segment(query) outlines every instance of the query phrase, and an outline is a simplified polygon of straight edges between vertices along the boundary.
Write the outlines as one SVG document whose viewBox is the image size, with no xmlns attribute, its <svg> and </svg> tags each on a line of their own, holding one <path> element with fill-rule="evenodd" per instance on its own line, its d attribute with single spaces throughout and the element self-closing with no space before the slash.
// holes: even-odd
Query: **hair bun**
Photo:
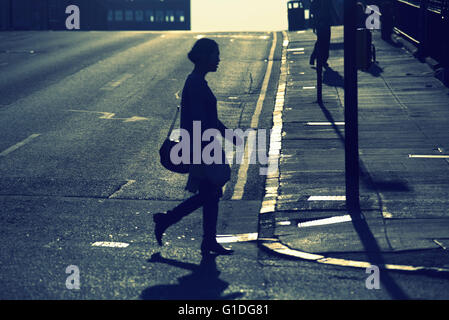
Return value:
<svg viewBox="0 0 449 320">
<path fill-rule="evenodd" d="M 188 59 L 195 64 L 200 63 L 205 60 L 218 49 L 218 45 L 214 40 L 207 38 L 202 38 L 198 40 L 197 40 L 192 48 L 188 54 Z"/>
</svg>

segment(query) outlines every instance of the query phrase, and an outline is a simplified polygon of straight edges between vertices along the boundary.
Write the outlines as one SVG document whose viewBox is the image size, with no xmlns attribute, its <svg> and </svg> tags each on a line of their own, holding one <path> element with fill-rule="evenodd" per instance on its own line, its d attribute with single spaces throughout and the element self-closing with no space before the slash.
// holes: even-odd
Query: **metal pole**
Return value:
<svg viewBox="0 0 449 320">
<path fill-rule="evenodd" d="M 320 50 L 318 47 L 317 62 L 317 69 L 316 67 L 317 73 L 317 103 L 320 104 L 322 103 L 322 85 L 323 79 L 322 80 L 323 71 L 322 73 L 323 65 L 322 60 L 320 52 Z"/>
<path fill-rule="evenodd" d="M 420 16 L 419 20 L 420 28 L 419 40 L 420 42 L 418 50 L 418 54 L 420 59 L 422 60 L 427 56 L 428 52 L 428 42 L 427 38 L 428 32 L 428 0 L 421 0 L 420 7 Z"/>
<path fill-rule="evenodd" d="M 359 198 L 359 163 L 358 140 L 358 109 L 357 80 L 356 51 L 356 0 L 344 0 L 344 83 L 345 95 L 344 99 L 345 107 L 345 163 L 346 185 L 346 203 L 347 209 L 351 214 L 359 212 L 360 207 Z"/>
</svg>

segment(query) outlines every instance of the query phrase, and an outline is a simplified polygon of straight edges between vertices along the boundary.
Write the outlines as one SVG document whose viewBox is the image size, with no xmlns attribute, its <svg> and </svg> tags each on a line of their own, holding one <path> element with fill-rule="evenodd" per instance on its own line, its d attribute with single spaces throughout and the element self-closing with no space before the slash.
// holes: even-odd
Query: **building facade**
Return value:
<svg viewBox="0 0 449 320">
<path fill-rule="evenodd" d="M 66 13 L 66 8 L 71 5 L 77 5 L 80 11 L 80 30 L 191 30 L 190 0 L 0 0 L 0 30 L 66 30 L 66 18 L 71 14 Z"/>
</svg>

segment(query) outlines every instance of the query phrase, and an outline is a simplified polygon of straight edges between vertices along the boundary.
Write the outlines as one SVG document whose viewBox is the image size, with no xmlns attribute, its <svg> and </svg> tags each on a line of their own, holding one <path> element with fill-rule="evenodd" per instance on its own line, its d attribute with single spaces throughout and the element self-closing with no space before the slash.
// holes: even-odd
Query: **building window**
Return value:
<svg viewBox="0 0 449 320">
<path fill-rule="evenodd" d="M 123 21 L 123 11 L 121 10 L 115 10 L 115 21 Z"/>
<path fill-rule="evenodd" d="M 108 10 L 107 17 L 107 21 L 113 21 L 113 10 Z"/>
<path fill-rule="evenodd" d="M 185 22 L 185 18 L 184 11 L 180 10 L 178 11 L 176 11 L 176 15 L 178 23 L 179 22 Z"/>
<path fill-rule="evenodd" d="M 166 10 L 166 15 L 165 20 L 167 23 L 171 23 L 175 22 L 174 12 L 170 10 L 168 10 L 167 12 Z"/>
<path fill-rule="evenodd" d="M 155 19 L 154 14 L 152 10 L 146 10 L 145 13 L 145 20 L 152 23 L 156 20 Z"/>
<path fill-rule="evenodd" d="M 141 10 L 136 10 L 135 13 L 135 20 L 141 22 L 143 21 L 143 11 Z"/>
<path fill-rule="evenodd" d="M 133 11 L 131 10 L 126 10 L 125 13 L 125 20 L 128 21 L 133 21 L 134 19 L 133 15 Z"/>
<path fill-rule="evenodd" d="M 156 10 L 156 22 L 161 23 L 165 22 L 164 21 L 164 12 L 161 10 Z"/>
</svg>

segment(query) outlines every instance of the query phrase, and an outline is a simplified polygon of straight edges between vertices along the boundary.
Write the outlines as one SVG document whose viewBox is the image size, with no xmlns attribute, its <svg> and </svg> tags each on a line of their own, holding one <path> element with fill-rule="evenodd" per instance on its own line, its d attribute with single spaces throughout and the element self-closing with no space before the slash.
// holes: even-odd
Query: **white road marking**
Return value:
<svg viewBox="0 0 449 320">
<path fill-rule="evenodd" d="M 265 35 L 264 36 L 256 35 L 235 34 L 210 34 L 209 34 L 208 33 L 207 37 L 210 38 L 231 38 L 231 41 L 233 40 L 232 38 L 236 39 L 261 39 L 265 40 L 269 38 L 269 36 Z M 201 34 L 194 37 L 197 39 L 200 39 L 205 37 L 207 36 L 206 35 Z"/>
<path fill-rule="evenodd" d="M 297 226 L 300 228 L 311 227 L 316 226 L 320 226 L 334 224 L 353 221 L 350 215 L 345 215 L 343 216 L 337 216 L 329 218 L 319 219 L 300 223 L 299 222 Z"/>
<path fill-rule="evenodd" d="M 437 159 L 449 159 L 449 155 L 417 155 L 409 154 L 409 158 L 420 158 Z"/>
<path fill-rule="evenodd" d="M 251 122 L 251 128 L 257 129 L 258 127 L 259 119 L 266 96 L 270 78 L 272 73 L 274 53 L 276 48 L 277 36 L 276 32 L 274 32 L 272 46 L 269 55 L 267 68 L 263 82 L 261 90 Z M 244 192 L 244 188 L 246 184 L 248 176 L 249 160 L 253 151 L 255 150 L 250 150 L 255 146 L 247 142 L 245 146 L 243 163 L 239 166 L 238 177 L 231 199 L 236 200 L 242 199 Z M 249 136 L 247 141 L 251 141 Z M 255 134 L 255 131 L 250 132 L 253 133 Z"/>
<path fill-rule="evenodd" d="M 99 119 L 119 120 L 123 120 L 123 122 L 130 122 L 145 121 L 149 121 L 149 118 L 137 116 L 133 116 L 128 118 L 115 118 L 115 113 L 97 111 L 81 110 L 66 110 L 72 112 L 91 113 L 101 114 L 102 116 L 99 117 Z"/>
<path fill-rule="evenodd" d="M 112 242 L 101 241 L 93 243 L 92 242 L 92 246 L 97 247 L 102 247 L 119 248 L 125 248 L 129 246 L 129 244 L 128 243 L 116 242 Z"/>
<path fill-rule="evenodd" d="M 283 226 L 287 226 L 291 225 L 291 221 L 280 221 L 276 223 L 276 225 Z"/>
<path fill-rule="evenodd" d="M 306 49 L 302 48 L 291 48 L 286 50 L 289 52 L 296 51 L 303 51 Z"/>
<path fill-rule="evenodd" d="M 344 201 L 346 200 L 346 196 L 310 196 L 308 199 L 308 201 Z"/>
<path fill-rule="evenodd" d="M 310 126 L 332 126 L 330 125 L 344 126 L 345 124 L 345 122 L 307 122 L 307 125 Z"/>
<path fill-rule="evenodd" d="M 285 94 L 287 82 L 287 75 L 288 73 L 286 61 L 286 50 L 282 50 L 281 63 L 281 69 L 273 114 L 273 125 L 270 136 L 270 145 L 268 163 L 268 168 L 260 168 L 266 170 L 265 193 L 259 214 L 263 214 L 275 211 L 277 202 L 279 183 L 279 172 L 278 168 L 282 143 L 282 128 L 283 126 L 282 115 L 285 103 Z M 283 30 L 283 38 L 287 39 L 287 33 Z M 285 45 L 285 42 L 288 46 L 288 40 L 283 40 Z"/>
<path fill-rule="evenodd" d="M 258 233 L 246 233 L 244 234 L 222 235 L 218 235 L 216 236 L 218 244 L 219 243 L 230 243 L 243 242 L 256 241 L 258 238 Z"/>
<path fill-rule="evenodd" d="M 5 156 L 18 149 L 26 144 L 30 142 L 34 139 L 40 136 L 40 134 L 31 134 L 30 136 L 18 143 L 1 152 L 0 155 L 1 156 Z"/>
</svg>

